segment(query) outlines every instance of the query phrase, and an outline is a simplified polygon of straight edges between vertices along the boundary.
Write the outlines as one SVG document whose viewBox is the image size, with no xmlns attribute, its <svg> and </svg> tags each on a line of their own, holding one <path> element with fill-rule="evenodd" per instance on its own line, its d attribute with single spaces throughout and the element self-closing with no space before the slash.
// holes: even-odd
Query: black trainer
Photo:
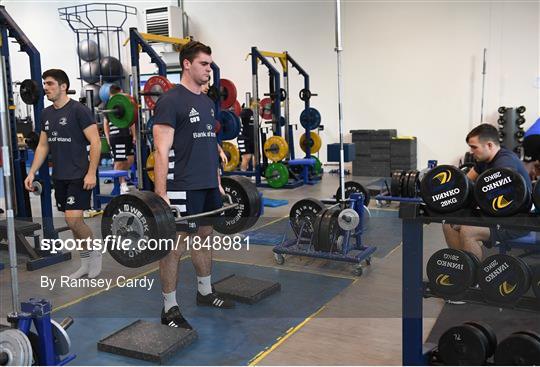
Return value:
<svg viewBox="0 0 540 367">
<path fill-rule="evenodd" d="M 199 292 L 197 290 L 197 296 L 196 298 L 198 306 L 208 306 L 220 308 L 230 309 L 236 307 L 234 302 L 223 297 L 218 294 L 212 288 L 213 292 L 205 296 L 204 296 Z"/>
<path fill-rule="evenodd" d="M 192 330 L 193 328 L 181 314 L 178 306 L 173 306 L 175 307 L 170 308 L 166 314 L 163 307 L 161 317 L 161 324 L 169 326 L 178 328 L 178 327 Z"/>
</svg>

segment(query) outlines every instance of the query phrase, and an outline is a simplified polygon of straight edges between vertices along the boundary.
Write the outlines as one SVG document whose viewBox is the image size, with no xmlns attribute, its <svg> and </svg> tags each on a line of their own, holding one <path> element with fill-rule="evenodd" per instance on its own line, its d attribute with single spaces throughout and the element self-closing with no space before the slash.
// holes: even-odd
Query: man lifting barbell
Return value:
<svg viewBox="0 0 540 367">
<path fill-rule="evenodd" d="M 495 127 L 489 124 L 481 124 L 470 131 L 466 138 L 466 140 L 477 163 L 466 175 L 474 182 L 480 174 L 489 169 L 494 168 L 510 168 L 516 170 L 524 178 L 531 193 L 531 182 L 527 170 L 516 154 L 509 150 L 500 146 L 498 132 Z M 504 241 L 520 237 L 526 234 L 526 232 L 520 231 L 498 230 L 482 227 L 443 224 L 443 232 L 447 243 L 450 248 L 462 250 L 472 253 L 480 259 L 483 257 L 482 250 L 482 246 L 483 242 L 495 243 L 497 241 Z"/>
<path fill-rule="evenodd" d="M 135 131 L 135 124 L 131 124 L 130 128 L 120 128 L 115 125 L 110 123 L 106 113 L 103 116 L 103 122 L 104 132 L 112 153 L 114 161 L 114 170 L 120 170 L 129 171 L 130 168 L 134 161 L 134 148 L 136 132 Z M 129 191 L 125 177 L 120 177 L 120 192 L 123 194 Z M 118 85 L 111 85 L 109 92 L 111 96 L 121 92 L 122 90 Z"/>
<path fill-rule="evenodd" d="M 65 213 L 65 221 L 76 239 L 93 239 L 92 231 L 84 221 L 83 211 L 89 209 L 92 190 L 96 184 L 96 172 L 101 152 L 101 142 L 96 122 L 90 110 L 82 104 L 68 97 L 69 79 L 65 72 L 59 69 L 51 69 L 44 72 L 42 76 L 44 83 L 44 93 L 53 104 L 43 110 L 41 118 L 41 131 L 38 145 L 35 151 L 34 159 L 24 182 L 27 191 L 34 191 L 35 174 L 39 168 L 45 161 L 50 150 L 53 170 L 52 177 L 54 181 L 56 205 L 58 210 Z M 102 258 L 100 251 L 80 251 L 81 265 L 76 272 L 70 275 L 71 278 L 79 278 L 87 274 L 89 278 L 94 278 L 101 272 Z M 89 155 L 87 149 L 90 144 Z"/>
<path fill-rule="evenodd" d="M 220 185 L 218 156 L 219 150 L 214 130 L 215 124 L 214 102 L 201 92 L 202 86 L 207 83 L 210 75 L 212 59 L 210 47 L 198 42 L 192 41 L 185 45 L 180 52 L 180 62 L 183 71 L 180 85 L 164 93 L 158 100 L 155 110 L 153 133 L 155 148 L 155 192 L 174 208 L 183 216 L 196 214 L 221 208 L 223 190 Z M 197 218 L 177 227 L 180 246 L 171 250 L 160 262 L 160 274 L 164 303 L 161 318 L 161 322 L 172 327 L 192 328 L 180 312 L 176 296 L 179 260 L 186 247 L 186 242 L 195 235 L 200 237 L 201 243 L 213 233 L 210 218 Z M 225 308 L 233 307 L 234 303 L 219 296 L 213 291 L 211 283 L 211 266 L 212 256 L 211 249 L 202 247 L 198 252 L 191 248 L 191 258 L 197 274 L 198 291 L 196 296 L 197 304 Z"/>
</svg>

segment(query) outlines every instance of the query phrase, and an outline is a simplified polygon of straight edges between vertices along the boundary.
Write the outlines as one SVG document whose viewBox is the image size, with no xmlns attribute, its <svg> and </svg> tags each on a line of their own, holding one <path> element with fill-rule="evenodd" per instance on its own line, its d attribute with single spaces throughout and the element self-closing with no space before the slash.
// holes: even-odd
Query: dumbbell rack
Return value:
<svg viewBox="0 0 540 367">
<path fill-rule="evenodd" d="M 432 223 L 455 224 L 502 229 L 534 231 L 540 231 L 540 226 L 537 217 L 530 216 L 516 217 L 480 217 L 477 210 L 463 210 L 452 213 L 452 216 L 428 216 L 421 204 L 404 202 L 400 205 L 399 216 L 403 221 L 402 232 L 403 247 L 402 252 L 402 340 L 403 350 L 402 361 L 403 365 L 427 365 L 432 351 L 426 344 L 424 349 L 422 330 L 423 318 L 422 314 L 424 298 L 433 296 L 423 282 L 423 225 Z M 534 312 L 540 312 L 540 301 L 529 297 L 523 297 L 513 308 Z M 483 300 L 479 290 L 471 289 L 464 296 L 463 301 L 492 305 Z"/>
<path fill-rule="evenodd" d="M 355 229 L 351 231 L 345 231 L 345 236 L 340 252 L 327 252 L 314 250 L 312 245 L 313 239 L 302 236 L 305 223 L 302 226 L 296 238 L 292 238 L 288 240 L 284 239 L 282 243 L 274 247 L 273 250 L 276 262 L 280 265 L 284 263 L 284 254 L 317 258 L 321 258 L 336 261 L 347 262 L 357 264 L 354 271 L 357 276 L 362 275 L 362 268 L 360 265 L 364 260 L 369 267 L 371 261 L 371 257 L 378 247 L 370 246 L 363 246 L 361 237 L 364 231 L 364 225 L 367 220 L 364 210 L 364 195 L 361 193 L 352 193 L 350 197 L 350 207 L 356 211 L 359 217 L 359 223 Z M 323 203 L 335 206 L 340 204 L 333 200 L 322 200 Z M 355 256 L 349 254 L 351 250 L 360 250 Z M 354 239 L 354 244 L 350 242 Z"/>
</svg>

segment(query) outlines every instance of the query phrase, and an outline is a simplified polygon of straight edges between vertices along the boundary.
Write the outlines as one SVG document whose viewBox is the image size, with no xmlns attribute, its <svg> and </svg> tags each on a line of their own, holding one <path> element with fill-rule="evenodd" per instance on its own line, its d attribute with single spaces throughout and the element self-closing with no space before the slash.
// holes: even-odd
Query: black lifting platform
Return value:
<svg viewBox="0 0 540 367">
<path fill-rule="evenodd" d="M 281 286 L 280 283 L 271 281 L 252 278 L 232 274 L 218 281 L 213 284 L 217 292 L 225 297 L 241 303 L 250 304 L 254 304 L 267 297 L 281 290 Z"/>
<path fill-rule="evenodd" d="M 71 252 L 52 254 L 48 251 L 41 251 L 40 246 L 39 235 L 34 232 L 41 230 L 41 225 L 32 221 L 18 220 L 14 220 L 15 224 L 16 245 L 18 253 L 23 253 L 29 256 L 29 259 L 26 264 L 27 271 L 32 271 L 40 269 L 44 267 L 66 261 L 71 260 Z M 7 250 L 7 221 L 3 219 L 0 223 L 0 242 L 4 242 L 3 245 Z M 34 237 L 34 247 L 29 243 L 26 237 Z"/>
<path fill-rule="evenodd" d="M 125 356 L 142 360 L 161 364 L 174 354 L 179 350 L 189 345 L 199 337 L 196 331 L 182 328 L 173 328 L 165 325 L 138 320 L 99 341 L 97 345 L 99 351 Z"/>
</svg>

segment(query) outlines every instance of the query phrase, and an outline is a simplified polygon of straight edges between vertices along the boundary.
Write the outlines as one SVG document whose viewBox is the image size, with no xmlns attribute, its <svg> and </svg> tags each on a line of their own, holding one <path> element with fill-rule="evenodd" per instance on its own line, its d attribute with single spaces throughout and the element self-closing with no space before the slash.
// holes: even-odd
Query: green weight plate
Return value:
<svg viewBox="0 0 540 367">
<path fill-rule="evenodd" d="M 131 99 L 125 94 L 119 93 L 112 96 L 107 103 L 106 108 L 108 110 L 115 110 L 106 114 L 111 123 L 119 128 L 128 128 L 135 120 L 135 107 Z"/>
<path fill-rule="evenodd" d="M 280 188 L 284 186 L 288 183 L 289 175 L 288 169 L 284 164 L 279 162 L 276 162 L 269 165 L 265 172 L 265 176 L 269 185 L 273 188 Z"/>
</svg>

